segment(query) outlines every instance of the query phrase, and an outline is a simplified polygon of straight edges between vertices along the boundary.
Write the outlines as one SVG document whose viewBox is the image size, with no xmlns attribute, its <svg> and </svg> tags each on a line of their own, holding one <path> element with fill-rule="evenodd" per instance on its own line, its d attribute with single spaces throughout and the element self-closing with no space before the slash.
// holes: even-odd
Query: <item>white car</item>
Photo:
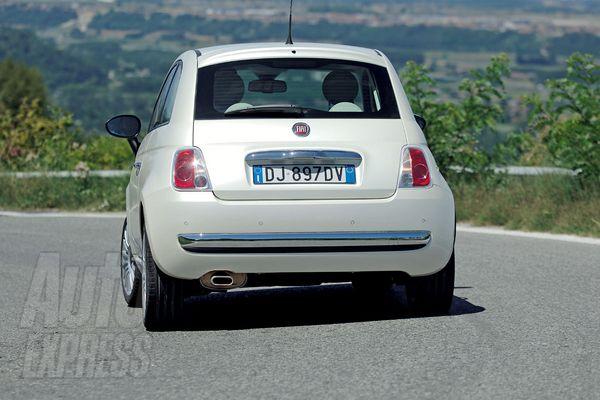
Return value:
<svg viewBox="0 0 600 400">
<path fill-rule="evenodd" d="M 221 46 L 184 52 L 173 64 L 161 88 L 146 136 L 138 140 L 141 125 L 137 116 L 121 115 L 107 121 L 106 128 L 112 135 L 128 139 L 136 157 L 126 195 L 127 216 L 122 237 L 122 283 L 126 302 L 131 306 L 141 303 L 146 328 L 163 329 L 181 320 L 184 296 L 245 287 L 319 284 L 327 282 L 352 282 L 358 292 L 374 294 L 397 284 L 405 284 L 409 308 L 420 313 L 447 313 L 453 299 L 454 271 L 455 210 L 452 192 L 439 172 L 423 133 L 425 121 L 413 115 L 395 68 L 381 51 L 340 45 L 267 43 Z"/>
</svg>

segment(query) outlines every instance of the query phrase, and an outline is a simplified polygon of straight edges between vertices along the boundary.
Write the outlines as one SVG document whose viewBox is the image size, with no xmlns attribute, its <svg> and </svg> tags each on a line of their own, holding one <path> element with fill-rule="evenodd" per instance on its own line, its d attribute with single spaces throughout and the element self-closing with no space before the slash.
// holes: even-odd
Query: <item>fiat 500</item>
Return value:
<svg viewBox="0 0 600 400">
<path fill-rule="evenodd" d="M 187 51 L 176 59 L 162 84 L 146 134 L 140 137 L 141 123 L 136 116 L 120 115 L 105 123 L 109 134 L 127 139 L 136 156 L 126 193 L 127 215 L 122 234 L 121 272 L 124 297 L 129 306 L 142 306 L 144 325 L 149 329 L 164 329 L 182 320 L 184 297 L 245 287 L 321 284 L 331 282 L 351 282 L 358 293 L 376 295 L 396 284 L 405 285 L 408 309 L 422 314 L 448 313 L 453 298 L 455 219 L 453 195 L 437 167 L 424 135 L 425 121 L 413 113 L 393 65 L 381 51 L 348 46 L 315 44 L 251 44 L 223 46 Z"/>
</svg>

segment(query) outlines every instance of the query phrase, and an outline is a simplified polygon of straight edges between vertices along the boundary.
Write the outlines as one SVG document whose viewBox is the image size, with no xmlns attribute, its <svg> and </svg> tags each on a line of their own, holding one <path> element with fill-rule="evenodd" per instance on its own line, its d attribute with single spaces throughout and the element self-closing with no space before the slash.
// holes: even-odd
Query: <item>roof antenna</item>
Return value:
<svg viewBox="0 0 600 400">
<path fill-rule="evenodd" d="M 293 4 L 293 0 L 290 0 L 290 7 L 289 20 L 288 39 L 287 37 L 286 45 L 291 45 L 293 44 L 292 35 L 292 18 Z"/>
</svg>

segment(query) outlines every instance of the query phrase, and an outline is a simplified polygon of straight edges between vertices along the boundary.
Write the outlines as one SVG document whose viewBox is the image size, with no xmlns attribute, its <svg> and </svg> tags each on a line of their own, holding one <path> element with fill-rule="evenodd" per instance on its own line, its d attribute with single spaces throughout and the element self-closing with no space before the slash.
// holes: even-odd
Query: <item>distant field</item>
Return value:
<svg viewBox="0 0 600 400">
<path fill-rule="evenodd" d="M 164 74 L 175 56 L 186 49 L 233 42 L 282 41 L 286 35 L 285 8 L 278 1 L 244 1 L 245 8 L 236 7 L 237 2 L 176 0 L 166 3 L 157 0 L 143 3 L 123 2 L 108 3 L 88 2 L 74 8 L 63 2 L 44 1 L 44 5 L 31 2 L 0 5 L 0 58 L 9 57 L 34 65 L 42 71 L 56 104 L 73 113 L 86 132 L 99 133 L 104 120 L 115 113 L 135 113 L 147 120 Z M 600 37 L 589 32 L 559 35 L 555 24 L 566 20 L 574 26 L 587 27 L 593 8 L 586 2 L 546 5 L 541 2 L 482 2 L 472 0 L 424 2 L 408 0 L 397 2 L 382 1 L 332 2 L 324 6 L 322 2 L 309 0 L 297 5 L 296 41 L 334 42 L 377 48 L 385 52 L 399 70 L 409 59 L 429 65 L 435 78 L 441 82 L 441 96 L 452 97 L 457 83 L 472 69 L 484 67 L 492 56 L 505 51 L 513 58 L 514 76 L 506 83 L 511 99 L 531 91 L 541 82 L 564 71 L 563 58 L 575 51 L 599 52 Z M 530 21 L 531 32 L 484 25 L 489 20 Z M 520 115 L 508 115 L 506 125 L 516 127 L 523 123 Z M 16 31 L 25 27 L 33 32 Z M 431 26 L 419 24 L 420 18 Z"/>
</svg>

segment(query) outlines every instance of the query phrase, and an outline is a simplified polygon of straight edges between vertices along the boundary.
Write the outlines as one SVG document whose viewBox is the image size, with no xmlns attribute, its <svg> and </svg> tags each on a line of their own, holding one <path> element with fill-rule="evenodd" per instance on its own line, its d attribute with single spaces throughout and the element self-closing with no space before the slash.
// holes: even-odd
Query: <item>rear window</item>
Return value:
<svg viewBox="0 0 600 400">
<path fill-rule="evenodd" d="M 325 118 L 345 118 L 383 119 L 400 118 L 391 83 L 386 68 L 369 64 L 348 61 L 319 59 L 262 59 L 219 64 L 198 69 L 195 118 L 200 120 L 238 118 L 291 118 L 296 117 Z"/>
</svg>

